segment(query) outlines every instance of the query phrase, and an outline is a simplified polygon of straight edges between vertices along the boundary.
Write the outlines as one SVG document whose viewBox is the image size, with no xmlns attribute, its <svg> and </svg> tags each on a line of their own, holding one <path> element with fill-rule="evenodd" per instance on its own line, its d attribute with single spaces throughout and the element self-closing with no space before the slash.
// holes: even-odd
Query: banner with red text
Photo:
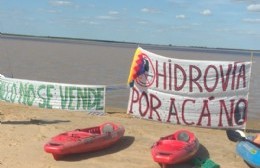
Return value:
<svg viewBox="0 0 260 168">
<path fill-rule="evenodd" d="M 245 127 L 247 117 L 248 105 L 248 98 L 251 70 L 251 62 L 216 61 L 196 60 L 187 60 L 164 57 L 150 52 L 138 47 L 139 52 L 147 65 L 146 72 L 136 78 L 130 92 L 128 107 L 128 113 L 142 118 L 177 124 L 198 126 L 207 127 L 234 127 L 241 128 Z"/>
</svg>

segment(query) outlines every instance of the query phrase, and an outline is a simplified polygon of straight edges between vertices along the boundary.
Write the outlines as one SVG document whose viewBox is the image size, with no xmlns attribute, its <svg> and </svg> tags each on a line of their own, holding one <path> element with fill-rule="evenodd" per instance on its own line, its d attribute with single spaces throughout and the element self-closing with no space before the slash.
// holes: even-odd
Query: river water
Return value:
<svg viewBox="0 0 260 168">
<path fill-rule="evenodd" d="M 139 46 L 147 50 L 163 56 L 182 59 L 205 60 L 232 61 L 253 61 L 249 98 L 248 118 L 260 118 L 258 99 L 260 99 L 260 65 L 260 51 L 233 50 L 229 49 L 215 49 L 203 48 L 181 47 L 153 45 L 130 43 L 124 43 L 101 41 L 53 38 L 29 37 L 5 35 L 1 35 L 0 42 L 0 74 L 10 77 L 33 80 L 64 83 L 91 85 L 107 85 L 106 102 L 106 106 L 110 106 L 122 108 L 127 108 L 129 93 L 129 89 L 127 85 L 127 80 L 131 62 L 135 49 Z"/>
</svg>

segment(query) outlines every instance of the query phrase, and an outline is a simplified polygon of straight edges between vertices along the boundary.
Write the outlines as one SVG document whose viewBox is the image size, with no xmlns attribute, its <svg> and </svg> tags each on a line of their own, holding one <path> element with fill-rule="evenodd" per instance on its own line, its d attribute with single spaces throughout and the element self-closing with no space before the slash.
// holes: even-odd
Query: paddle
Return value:
<svg viewBox="0 0 260 168">
<path fill-rule="evenodd" d="M 245 141 L 249 142 L 258 147 L 260 147 L 260 144 L 258 144 L 248 139 L 245 138 L 247 137 L 244 137 L 237 131 L 229 129 L 230 130 L 226 130 L 226 133 L 228 137 L 228 139 L 234 142 Z"/>
</svg>

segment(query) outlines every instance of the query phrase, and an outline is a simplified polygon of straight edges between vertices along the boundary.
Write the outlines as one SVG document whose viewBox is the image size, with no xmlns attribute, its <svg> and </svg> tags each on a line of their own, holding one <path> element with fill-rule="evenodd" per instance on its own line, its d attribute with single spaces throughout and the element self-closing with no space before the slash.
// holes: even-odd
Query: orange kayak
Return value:
<svg viewBox="0 0 260 168">
<path fill-rule="evenodd" d="M 51 138 L 51 140 L 44 145 L 44 149 L 47 153 L 51 153 L 56 161 L 60 159 L 65 155 L 80 153 L 90 152 L 100 150 L 110 146 L 116 143 L 124 134 L 125 130 L 123 126 L 111 122 L 107 122 L 98 126 L 88 128 L 72 130 L 72 131 L 65 132 Z"/>
</svg>

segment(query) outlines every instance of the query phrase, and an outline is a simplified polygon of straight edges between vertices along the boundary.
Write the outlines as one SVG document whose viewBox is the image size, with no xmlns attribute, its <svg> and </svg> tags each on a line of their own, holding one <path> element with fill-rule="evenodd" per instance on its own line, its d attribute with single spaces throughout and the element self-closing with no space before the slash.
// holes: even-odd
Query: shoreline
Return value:
<svg viewBox="0 0 260 168">
<path fill-rule="evenodd" d="M 105 108 L 105 112 L 103 116 L 110 116 L 122 118 L 130 118 L 147 121 L 150 122 L 165 124 L 176 126 L 180 126 L 194 128 L 210 129 L 217 130 L 224 130 L 228 128 L 214 128 L 206 127 L 192 126 L 176 124 L 163 122 L 155 121 L 156 120 L 143 119 L 127 114 L 127 109 L 122 108 L 118 107 L 111 107 L 111 106 Z M 21 108 L 35 109 L 41 111 L 55 111 L 69 113 L 86 113 L 86 115 L 91 115 L 95 116 L 96 115 L 90 112 L 80 111 L 74 111 L 58 109 L 48 109 L 31 106 L 29 106 L 21 104 L 12 103 L 1 101 L 0 100 L 0 105 L 1 107 L 5 107 L 8 109 L 17 109 Z M 245 129 L 240 129 L 248 133 L 260 133 L 260 124 L 259 119 L 255 118 L 249 118 L 247 121 Z M 0 110 L 0 116 L 2 115 L 1 112 L 3 110 Z M 3 123 L 1 119 L 0 121 L 2 123 Z"/>
<path fill-rule="evenodd" d="M 132 48 L 132 47 L 136 48 L 138 46 L 143 46 L 149 49 L 153 49 L 160 50 L 160 49 L 165 50 L 187 51 L 205 50 L 214 52 L 214 50 L 222 50 L 227 52 L 236 53 L 241 53 L 254 52 L 258 55 L 260 55 L 260 50 L 245 49 L 231 48 L 208 47 L 196 46 L 177 46 L 169 44 L 170 45 L 161 44 L 157 44 L 141 43 L 135 42 L 115 41 L 108 40 L 94 39 L 88 39 L 78 38 L 64 37 L 46 36 L 42 36 L 28 35 L 18 34 L 0 33 L 3 39 L 20 40 L 30 40 L 35 41 L 50 42 L 65 43 L 69 43 L 74 44 L 72 43 L 79 44 L 90 44 L 94 43 L 93 45 L 104 44 L 113 46 L 115 45 L 127 47 L 127 46 Z"/>
</svg>

